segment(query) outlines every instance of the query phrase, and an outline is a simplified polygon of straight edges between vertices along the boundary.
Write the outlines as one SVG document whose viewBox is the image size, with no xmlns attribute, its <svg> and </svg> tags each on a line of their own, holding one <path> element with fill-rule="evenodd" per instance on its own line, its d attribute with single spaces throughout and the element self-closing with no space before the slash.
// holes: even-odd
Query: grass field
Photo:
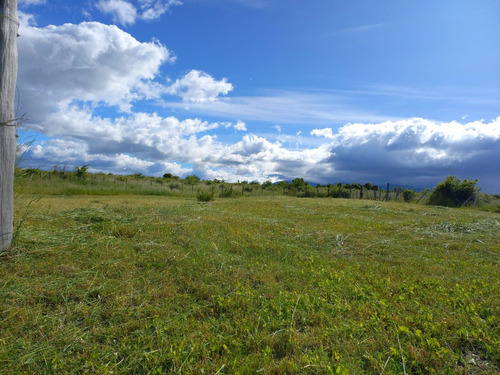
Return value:
<svg viewBox="0 0 500 375">
<path fill-rule="evenodd" d="M 500 227 L 498 214 L 471 209 L 452 209 L 403 203 L 336 199 L 302 199 L 283 196 L 243 197 L 200 203 L 194 198 L 131 195 L 109 196 L 48 196 L 34 203 L 26 216 L 25 209 L 31 201 L 29 194 L 20 196 L 17 206 L 16 224 L 24 218 L 13 248 L 0 257 L 0 373 L 39 374 L 256 374 L 498 374 L 500 370 Z"/>
</svg>

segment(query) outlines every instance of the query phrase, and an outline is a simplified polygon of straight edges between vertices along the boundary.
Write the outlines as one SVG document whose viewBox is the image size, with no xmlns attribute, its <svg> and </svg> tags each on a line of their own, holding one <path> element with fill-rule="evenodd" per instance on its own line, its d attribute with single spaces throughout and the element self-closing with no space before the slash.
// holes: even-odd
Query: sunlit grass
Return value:
<svg viewBox="0 0 500 375">
<path fill-rule="evenodd" d="M 499 289 L 500 231 L 498 214 L 468 209 L 451 209 L 402 203 L 331 199 L 300 199 L 288 197 L 244 197 L 201 203 L 193 197 L 120 196 L 45 196 L 25 219 L 14 247 L 0 258 L 0 368 L 7 373 L 136 373 L 235 374 L 344 373 L 409 374 L 446 373 L 496 374 L 500 370 Z M 22 195 L 17 208 L 20 217 L 30 198 Z"/>
</svg>

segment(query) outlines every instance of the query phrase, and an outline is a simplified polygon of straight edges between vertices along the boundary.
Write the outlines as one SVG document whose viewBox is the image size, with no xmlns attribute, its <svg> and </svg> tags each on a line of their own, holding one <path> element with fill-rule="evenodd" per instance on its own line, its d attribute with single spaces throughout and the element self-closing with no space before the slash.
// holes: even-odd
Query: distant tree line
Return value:
<svg viewBox="0 0 500 375">
<path fill-rule="evenodd" d="M 46 178 L 57 177 L 85 184 L 89 180 L 113 178 L 115 182 L 146 181 L 166 186 L 171 190 L 183 190 L 183 185 L 189 185 L 191 193 L 195 194 L 195 186 L 199 194 L 204 185 L 210 192 L 212 200 L 218 187 L 218 197 L 227 198 L 248 194 L 280 194 L 305 198 L 345 198 L 383 200 L 399 200 L 400 196 L 406 203 L 416 200 L 416 204 L 430 192 L 426 204 L 454 207 L 475 204 L 479 193 L 476 180 L 461 180 L 454 176 L 449 176 L 435 187 L 431 193 L 428 188 L 419 193 L 413 190 L 396 187 L 389 189 L 389 184 L 384 188 L 368 182 L 363 184 L 359 183 L 343 184 L 339 182 L 335 184 L 311 184 L 302 178 L 296 178 L 291 181 L 279 181 L 274 183 L 269 180 L 262 183 L 258 181 L 239 181 L 235 183 L 228 183 L 221 179 L 203 180 L 194 174 L 182 178 L 171 173 L 165 173 L 162 178 L 144 176 L 142 173 L 115 176 L 110 173 L 90 173 L 88 164 L 80 167 L 75 167 L 73 171 L 67 171 L 56 167 L 49 171 L 45 171 L 38 169 L 18 169 L 16 173 L 33 178 Z M 210 200 L 207 195 L 204 199 Z"/>
</svg>

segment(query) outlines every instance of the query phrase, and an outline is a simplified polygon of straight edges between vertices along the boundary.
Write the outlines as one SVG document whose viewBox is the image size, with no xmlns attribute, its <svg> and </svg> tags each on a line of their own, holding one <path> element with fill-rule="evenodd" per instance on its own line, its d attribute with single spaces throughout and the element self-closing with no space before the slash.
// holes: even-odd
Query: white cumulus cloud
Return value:
<svg viewBox="0 0 500 375">
<path fill-rule="evenodd" d="M 315 136 L 328 138 L 332 139 L 334 138 L 333 131 L 331 128 L 324 128 L 322 129 L 313 129 L 310 133 L 311 135 L 315 135 Z"/>
<path fill-rule="evenodd" d="M 163 90 L 154 80 L 162 64 L 173 59 L 170 51 L 164 46 L 156 42 L 139 42 L 129 34 L 116 27 L 94 22 L 85 22 L 80 24 L 65 24 L 61 26 L 34 27 L 24 23 L 21 28 L 23 37 L 18 40 L 19 56 L 19 77 L 18 81 L 22 110 L 29 113 L 31 119 L 35 124 L 52 112 L 64 107 L 72 101 L 90 102 L 94 106 L 100 104 L 119 107 L 123 111 L 130 111 L 133 102 L 137 100 L 158 98 Z"/>
<path fill-rule="evenodd" d="M 134 5 L 127 1 L 123 0 L 100 0 L 96 3 L 96 7 L 101 11 L 106 14 L 110 14 L 112 16 L 115 23 L 119 23 L 124 26 L 135 23 L 137 16 L 137 11 Z"/>
<path fill-rule="evenodd" d="M 182 5 L 182 2 L 178 0 L 140 0 L 141 6 L 142 11 L 141 18 L 145 20 L 153 20 L 158 18 L 166 12 L 171 7 L 177 5 Z"/>
<path fill-rule="evenodd" d="M 233 85 L 224 78 L 222 80 L 218 81 L 208 74 L 197 70 L 192 70 L 180 79 L 176 80 L 173 84 L 169 86 L 168 91 L 171 94 L 180 96 L 184 102 L 204 103 L 209 102 L 214 102 L 219 95 L 226 95 L 233 90 Z"/>
<path fill-rule="evenodd" d="M 154 20 L 159 18 L 173 6 L 182 5 L 181 0 L 136 0 L 135 4 L 131 1 L 123 0 L 98 0 L 95 7 L 105 14 L 111 15 L 114 22 L 125 26 L 134 24 L 139 19 L 149 21 Z M 29 1 L 40 1 L 38 0 L 26 0 Z"/>
<path fill-rule="evenodd" d="M 234 125 L 234 129 L 238 130 L 239 131 L 247 131 L 247 128 L 245 123 L 241 121 L 239 121 Z"/>
</svg>

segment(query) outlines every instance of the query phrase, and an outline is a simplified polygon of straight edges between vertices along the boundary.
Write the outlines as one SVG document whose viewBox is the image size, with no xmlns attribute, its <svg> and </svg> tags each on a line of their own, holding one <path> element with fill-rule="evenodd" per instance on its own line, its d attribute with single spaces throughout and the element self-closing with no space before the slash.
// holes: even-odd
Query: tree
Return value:
<svg viewBox="0 0 500 375">
<path fill-rule="evenodd" d="M 0 251 L 7 249 L 11 244 L 13 233 L 14 193 L 13 189 L 14 183 L 14 174 L 16 154 L 16 123 L 14 107 L 15 90 L 17 78 L 17 33 L 19 25 L 17 18 L 17 0 L 0 0 L 0 122 L 0 235 Z"/>
<path fill-rule="evenodd" d="M 81 180 L 86 180 L 88 167 L 89 166 L 85 165 L 81 167 L 75 167 L 75 174 L 77 178 Z"/>
<path fill-rule="evenodd" d="M 331 183 L 329 183 L 326 185 L 327 189 L 327 195 L 329 198 L 330 194 L 330 191 L 333 186 Z"/>
<path fill-rule="evenodd" d="M 306 189 L 306 183 L 303 178 L 296 178 L 292 181 L 291 185 L 295 188 L 297 192 L 300 192 Z"/>
<path fill-rule="evenodd" d="M 281 187 L 283 195 L 284 193 L 285 195 L 285 190 L 289 190 L 290 188 L 290 183 L 286 181 L 280 181 L 275 185 Z"/>
<path fill-rule="evenodd" d="M 192 193 L 194 190 L 194 185 L 197 184 L 200 180 L 200 178 L 198 176 L 194 175 L 190 175 L 185 178 L 186 183 L 190 184 L 192 187 Z"/>
<path fill-rule="evenodd" d="M 262 185 L 262 189 L 267 189 L 271 187 L 272 187 L 273 184 L 272 183 L 270 180 L 265 181 Z"/>
<path fill-rule="evenodd" d="M 406 189 L 402 191 L 402 195 L 405 202 L 409 202 L 414 198 L 415 194 L 415 192 L 409 189 Z"/>
<path fill-rule="evenodd" d="M 163 178 L 168 179 L 172 179 L 176 180 L 179 179 L 179 176 L 174 175 L 171 173 L 165 173 L 163 176 Z"/>
<path fill-rule="evenodd" d="M 448 176 L 445 180 L 439 183 L 432 192 L 427 202 L 430 205 L 436 205 L 452 207 L 459 207 L 469 202 L 474 199 L 476 199 L 479 193 L 479 188 L 476 187 L 477 180 L 461 180 L 454 176 Z"/>
</svg>

